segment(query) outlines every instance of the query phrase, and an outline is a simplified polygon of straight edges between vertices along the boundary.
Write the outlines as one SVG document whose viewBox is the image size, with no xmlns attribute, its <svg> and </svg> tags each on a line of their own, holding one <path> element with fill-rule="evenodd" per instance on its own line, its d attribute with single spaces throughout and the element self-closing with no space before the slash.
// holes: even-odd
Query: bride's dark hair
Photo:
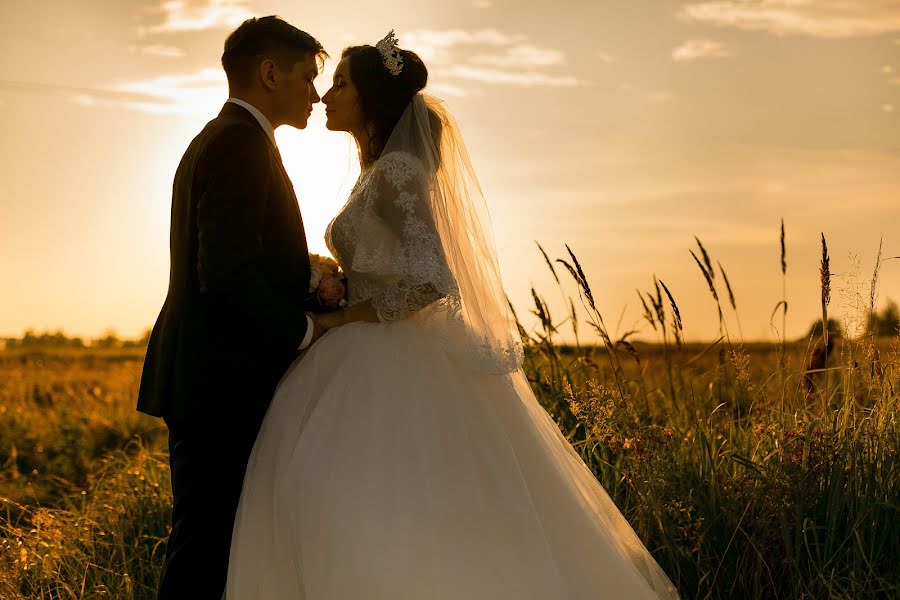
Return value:
<svg viewBox="0 0 900 600">
<path fill-rule="evenodd" d="M 370 136 L 369 147 L 365 149 L 370 158 L 377 159 L 381 154 L 391 134 L 410 102 L 427 84 L 428 70 L 417 53 L 397 48 L 398 56 L 404 61 L 400 74 L 393 75 L 384 64 L 380 51 L 370 44 L 347 47 L 342 53 L 342 59 L 349 59 L 349 74 L 359 96 L 360 105 Z M 440 124 L 436 118 L 431 118 L 432 133 L 437 141 L 440 134 Z"/>
</svg>

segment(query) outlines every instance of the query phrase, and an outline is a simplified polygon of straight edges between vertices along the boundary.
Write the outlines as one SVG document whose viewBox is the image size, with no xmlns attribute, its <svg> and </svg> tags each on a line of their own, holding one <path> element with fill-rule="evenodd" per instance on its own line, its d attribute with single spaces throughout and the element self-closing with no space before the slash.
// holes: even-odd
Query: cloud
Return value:
<svg viewBox="0 0 900 600">
<path fill-rule="evenodd" d="M 145 79 L 119 82 L 96 88 L 84 88 L 35 84 L 27 84 L 20 82 L 0 82 L 0 88 L 5 83 L 18 83 L 13 89 L 34 92 L 48 92 L 66 95 L 69 101 L 88 108 L 101 107 L 124 109 L 159 115 L 175 115 L 179 116 L 208 115 L 222 103 L 227 94 L 227 82 L 220 68 L 208 68 L 191 73 L 163 76 Z"/>
<path fill-rule="evenodd" d="M 404 33 L 400 39 L 400 46 L 416 51 L 429 64 L 441 64 L 451 62 L 452 58 L 452 50 L 461 47 L 484 46 L 496 48 L 507 46 L 524 41 L 525 37 L 520 35 L 513 36 L 494 29 L 487 29 L 475 31 L 456 29 L 448 30 L 420 30 Z"/>
<path fill-rule="evenodd" d="M 179 58 L 184 56 L 185 52 L 180 48 L 174 46 L 158 45 L 145 45 L 143 46 L 130 46 L 129 51 L 133 54 L 138 54 L 155 57 L 166 58 Z"/>
<path fill-rule="evenodd" d="M 77 94 L 70 97 L 70 100 L 74 103 L 82 106 L 91 107 L 97 106 L 101 102 L 96 95 L 86 94 Z"/>
<path fill-rule="evenodd" d="M 158 97 L 135 92 L 120 91 L 111 87 L 98 87 L 76 86 L 29 81 L 13 80 L 0 80 L 0 90 L 31 94 L 43 95 L 60 96 L 82 106 L 97 106 L 101 105 L 114 106 L 121 106 L 158 101 Z"/>
<path fill-rule="evenodd" d="M 115 83 L 107 87 L 108 91 L 130 94 L 140 94 L 148 100 L 137 102 L 121 103 L 127 108 L 155 114 L 174 114 L 178 115 L 205 114 L 222 102 L 227 92 L 227 79 L 220 68 L 207 68 L 192 73 L 161 76 L 153 78 Z"/>
<path fill-rule="evenodd" d="M 493 2 L 490 0 L 473 0 L 471 4 L 475 8 L 480 9 L 484 9 L 493 7 Z"/>
<path fill-rule="evenodd" d="M 691 61 L 701 59 L 707 59 L 728 57 L 734 54 L 724 43 L 718 41 L 705 39 L 697 39 L 695 40 L 687 40 L 675 48 L 672 53 L 672 59 L 679 62 Z"/>
<path fill-rule="evenodd" d="M 890 113 L 894 111 L 895 107 L 891 104 L 886 103 L 881 105 L 881 110 L 886 113 Z"/>
<path fill-rule="evenodd" d="M 207 0 L 200 2 L 193 0 L 166 0 L 159 5 L 147 10 L 152 13 L 162 15 L 162 22 L 154 25 L 140 27 L 137 31 L 140 35 L 197 31 L 220 28 L 233 28 L 254 15 L 247 6 L 247 0 Z"/>
<path fill-rule="evenodd" d="M 730 1 L 710 1 L 687 4 L 681 10 L 678 16 L 687 21 L 704 23 L 753 31 L 764 31 L 777 35 L 805 35 L 830 38 L 840 38 L 886 34 L 900 31 L 900 4 L 895 0 L 759 0 L 754 1 L 734 0 Z"/>
<path fill-rule="evenodd" d="M 595 57 L 599 59 L 603 62 L 609 64 L 615 62 L 615 58 L 610 54 L 606 52 L 598 49 L 595 53 Z"/>
<path fill-rule="evenodd" d="M 501 67 L 537 67 L 559 65 L 564 63 L 565 59 L 564 53 L 557 50 L 524 45 L 509 47 L 503 55 L 477 55 L 470 58 L 471 63 Z"/>
<path fill-rule="evenodd" d="M 510 71 L 499 69 L 482 68 L 468 65 L 457 65 L 440 70 L 441 74 L 447 77 L 491 84 L 502 84 L 518 86 L 565 87 L 574 87 L 583 83 L 573 76 L 554 76 L 532 71 Z"/>
<path fill-rule="evenodd" d="M 460 80 L 491 85 L 574 87 L 585 83 L 572 75 L 556 72 L 548 73 L 541 70 L 562 66 L 567 61 L 563 51 L 529 44 L 527 36 L 507 33 L 494 29 L 473 30 L 451 29 L 447 30 L 419 30 L 403 34 L 400 45 L 418 53 L 429 66 L 433 74 L 434 90 L 440 85 L 453 91 L 456 96 L 471 95 L 470 91 L 459 84 Z"/>
<path fill-rule="evenodd" d="M 477 92 L 460 86 L 446 83 L 436 83 L 429 86 L 430 91 L 439 96 L 444 97 L 468 97 L 473 95 L 477 95 Z"/>
</svg>

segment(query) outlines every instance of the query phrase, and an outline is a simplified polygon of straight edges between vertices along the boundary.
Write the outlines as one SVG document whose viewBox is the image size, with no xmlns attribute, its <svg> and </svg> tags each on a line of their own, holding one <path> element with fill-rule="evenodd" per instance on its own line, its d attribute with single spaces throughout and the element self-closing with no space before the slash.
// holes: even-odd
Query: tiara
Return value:
<svg viewBox="0 0 900 600">
<path fill-rule="evenodd" d="M 403 60 L 399 55 L 398 41 L 394 34 L 393 28 L 384 38 L 374 46 L 381 53 L 384 65 L 392 75 L 396 76 L 402 71 L 403 65 Z"/>
</svg>

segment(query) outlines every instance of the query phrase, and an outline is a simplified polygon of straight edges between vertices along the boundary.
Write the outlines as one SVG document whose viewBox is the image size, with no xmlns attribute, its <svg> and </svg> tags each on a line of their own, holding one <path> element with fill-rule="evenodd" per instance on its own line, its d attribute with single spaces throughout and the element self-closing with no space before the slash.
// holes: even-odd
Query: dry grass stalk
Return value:
<svg viewBox="0 0 900 600">
<path fill-rule="evenodd" d="M 702 254 L 704 262 L 706 269 L 709 273 L 711 278 L 714 279 L 715 275 L 711 262 L 710 258 L 705 248 L 702 243 L 697 236 L 694 236 L 698 246 Z"/>
<path fill-rule="evenodd" d="M 822 254 L 820 268 L 821 297 L 822 313 L 823 349 L 822 369 L 824 370 L 824 398 L 827 399 L 828 395 L 828 380 L 827 363 L 829 348 L 830 350 L 829 341 L 827 307 L 830 302 L 831 283 L 830 262 L 825 236 L 821 233 Z"/>
<path fill-rule="evenodd" d="M 878 251 L 871 283 L 870 296 L 870 314 L 874 314 L 875 312 L 877 296 L 877 285 L 879 278 L 883 242 L 883 238 L 880 238 Z"/>
<path fill-rule="evenodd" d="M 781 269 L 782 275 L 786 275 L 786 269 L 787 265 L 786 260 L 786 254 L 785 233 L 784 220 L 782 217 L 781 221 L 780 234 L 780 247 Z"/>
<path fill-rule="evenodd" d="M 718 294 L 714 284 L 714 274 L 707 270 L 707 268 L 700 260 L 692 250 L 690 252 L 695 261 L 702 272 L 707 282 L 710 291 L 714 299 L 718 302 L 719 300 Z"/>
<path fill-rule="evenodd" d="M 635 361 L 637 365 L 641 365 L 640 357 L 635 347 L 631 343 L 624 339 L 621 339 L 616 342 L 616 346 L 622 346 Z"/>
<path fill-rule="evenodd" d="M 643 294 L 640 290 L 636 290 L 642 305 L 644 313 L 643 314 L 644 317 L 649 323 L 656 332 L 657 330 L 656 321 L 645 300 Z"/>
<path fill-rule="evenodd" d="M 729 298 L 730 303 L 733 309 L 736 310 L 736 303 L 734 295 L 728 278 L 726 273 L 725 273 L 724 269 L 719 261 L 716 262 L 722 275 L 725 283 Z"/>
<path fill-rule="evenodd" d="M 821 236 L 822 254 L 820 266 L 821 299 L 823 310 L 829 305 L 830 301 L 831 284 L 830 261 L 825 237 L 823 232 Z M 823 320 L 823 326 L 826 324 Z"/>
<path fill-rule="evenodd" d="M 570 247 L 566 244 L 567 251 L 573 262 L 575 267 L 585 294 L 592 309 L 596 310 L 596 307 L 593 295 L 583 270 L 577 258 L 572 251 Z"/>
<path fill-rule="evenodd" d="M 663 280 L 660 279 L 659 282 L 669 299 L 669 304 L 672 308 L 672 312 L 675 316 L 675 342 L 680 349 L 682 341 L 684 337 L 684 325 L 681 321 L 681 312 L 678 308 L 678 304 L 675 303 L 675 299 Z"/>
<path fill-rule="evenodd" d="M 578 332 L 579 334 L 578 326 L 578 322 L 577 315 L 575 307 L 574 302 L 570 296 L 569 301 L 570 315 L 573 331 L 576 341 L 576 345 L 579 345 L 578 340 Z"/>
<path fill-rule="evenodd" d="M 543 257 L 547 265 L 550 269 L 557 284 L 559 285 L 560 281 L 556 271 L 552 263 L 547 254 L 539 242 L 535 242 Z"/>
</svg>

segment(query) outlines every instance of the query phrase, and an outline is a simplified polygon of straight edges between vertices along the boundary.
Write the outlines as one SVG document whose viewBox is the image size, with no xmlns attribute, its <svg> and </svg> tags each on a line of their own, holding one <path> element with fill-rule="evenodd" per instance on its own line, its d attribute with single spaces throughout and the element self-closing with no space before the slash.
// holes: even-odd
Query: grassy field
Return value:
<svg viewBox="0 0 900 600">
<path fill-rule="evenodd" d="M 607 343 L 599 347 L 558 344 L 560 325 L 548 314 L 546 304 L 534 294 L 539 327 L 523 332 L 528 343 L 525 370 L 539 398 L 686 598 L 825 598 L 868 599 L 900 597 L 900 412 L 898 399 L 900 343 L 896 337 L 830 337 L 831 352 L 822 352 L 824 339 L 778 344 L 742 344 L 731 340 L 723 324 L 723 338 L 710 345 L 684 344 L 675 301 L 660 287 L 643 296 L 649 330 L 657 332 L 657 344 L 610 339 L 573 256 L 563 267 L 576 279 L 589 318 L 580 326 L 593 328 Z M 152 598 L 162 560 L 171 500 L 162 423 L 133 411 L 143 353 L 124 349 L 41 350 L 13 349 L 0 352 L 0 598 Z M 724 285 L 707 272 L 699 258 L 713 293 Z"/>
</svg>

